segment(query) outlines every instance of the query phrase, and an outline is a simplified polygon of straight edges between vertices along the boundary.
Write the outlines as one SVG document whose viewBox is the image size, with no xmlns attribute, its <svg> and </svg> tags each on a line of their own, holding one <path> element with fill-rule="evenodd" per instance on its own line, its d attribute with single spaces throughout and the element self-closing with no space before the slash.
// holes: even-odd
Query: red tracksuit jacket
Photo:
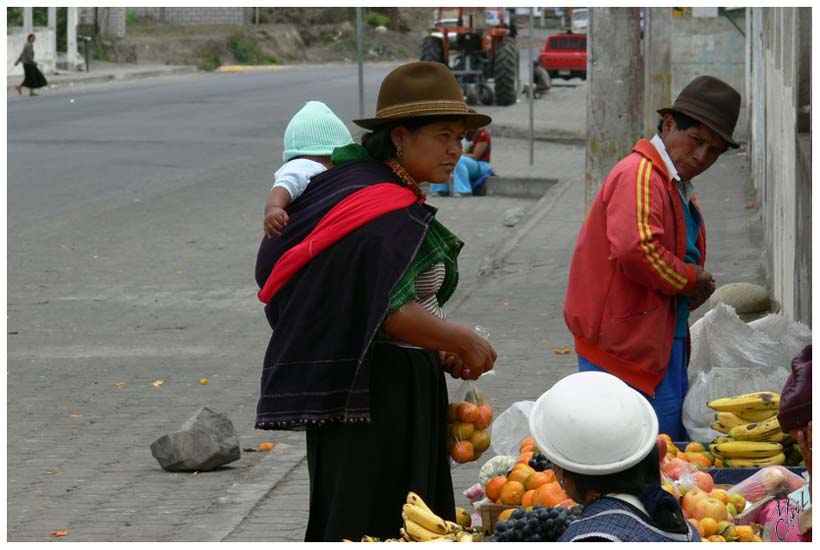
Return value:
<svg viewBox="0 0 820 550">
<path fill-rule="evenodd" d="M 671 354 L 676 320 L 676 296 L 691 289 L 697 280 L 695 266 L 684 262 L 687 241 L 682 199 L 659 154 L 649 140 L 638 140 L 630 155 L 620 161 L 607 176 L 595 198 L 581 229 L 571 263 L 564 312 L 566 324 L 575 337 L 576 353 L 650 396 L 663 377 Z M 701 253 L 701 266 L 705 261 L 706 244 L 705 224 L 701 224 L 697 245 Z"/>
</svg>

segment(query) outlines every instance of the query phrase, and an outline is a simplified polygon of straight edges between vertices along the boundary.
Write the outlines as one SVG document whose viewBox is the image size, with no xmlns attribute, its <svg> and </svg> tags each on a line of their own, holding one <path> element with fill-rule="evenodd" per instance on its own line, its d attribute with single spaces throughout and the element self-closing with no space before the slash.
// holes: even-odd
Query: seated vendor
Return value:
<svg viewBox="0 0 820 550">
<path fill-rule="evenodd" d="M 530 419 L 530 430 L 540 451 L 553 463 L 556 476 L 569 497 L 584 506 L 581 517 L 572 522 L 558 542 L 694 542 L 702 540 L 694 526 L 684 519 L 678 500 L 661 488 L 660 483 L 657 416 L 648 401 L 639 393 L 614 376 L 601 372 L 591 371 L 572 374 L 559 381 L 536 401 Z"/>
</svg>

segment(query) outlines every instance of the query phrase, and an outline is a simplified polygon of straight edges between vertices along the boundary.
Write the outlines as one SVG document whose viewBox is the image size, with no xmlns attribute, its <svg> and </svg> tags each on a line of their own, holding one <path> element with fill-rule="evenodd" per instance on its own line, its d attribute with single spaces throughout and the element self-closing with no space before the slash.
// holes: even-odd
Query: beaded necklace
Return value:
<svg viewBox="0 0 820 550">
<path fill-rule="evenodd" d="M 419 183 L 411 176 L 397 160 L 393 159 L 390 159 L 385 162 L 391 169 L 402 181 L 410 189 L 420 198 L 420 202 L 424 202 L 425 197 L 421 192 Z"/>
</svg>

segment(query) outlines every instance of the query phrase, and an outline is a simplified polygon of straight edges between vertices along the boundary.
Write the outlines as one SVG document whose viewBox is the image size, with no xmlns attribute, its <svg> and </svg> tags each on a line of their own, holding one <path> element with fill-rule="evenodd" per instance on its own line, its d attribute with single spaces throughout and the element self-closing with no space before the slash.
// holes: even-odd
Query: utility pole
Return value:
<svg viewBox="0 0 820 550">
<path fill-rule="evenodd" d="M 643 46 L 645 67 L 643 121 L 643 135 L 648 138 L 652 136 L 655 130 L 659 117 L 657 110 L 671 105 L 672 101 L 671 83 L 672 79 L 671 68 L 671 35 L 672 19 L 670 7 L 645 7 Z"/>
<path fill-rule="evenodd" d="M 357 36 L 358 77 L 359 112 L 359 118 L 365 118 L 364 107 L 364 97 L 363 74 L 363 31 L 362 10 L 361 6 L 357 6 L 355 9 Z"/>
<path fill-rule="evenodd" d="M 534 76 L 533 53 L 533 46 L 534 8 L 530 6 L 529 11 L 529 34 L 528 38 L 529 62 L 529 82 L 528 89 L 529 111 L 529 128 L 530 132 L 529 149 L 529 164 L 531 167 L 534 163 Z"/>
<path fill-rule="evenodd" d="M 593 8 L 589 10 L 587 90 L 587 124 L 585 180 L 585 210 L 587 210 L 605 177 L 615 164 L 630 152 L 635 142 L 640 136 L 640 124 L 642 116 L 643 71 L 640 47 L 640 17 L 639 8 Z"/>
</svg>

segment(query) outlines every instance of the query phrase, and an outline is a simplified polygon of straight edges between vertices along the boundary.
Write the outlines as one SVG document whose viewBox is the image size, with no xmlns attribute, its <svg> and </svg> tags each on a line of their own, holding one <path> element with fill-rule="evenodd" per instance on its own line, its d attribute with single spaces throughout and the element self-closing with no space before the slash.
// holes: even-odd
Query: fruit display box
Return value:
<svg viewBox="0 0 820 550">
<path fill-rule="evenodd" d="M 713 468 L 703 469 L 712 476 L 715 484 L 722 484 L 730 487 L 735 485 L 746 479 L 760 470 L 760 468 L 733 468 L 729 467 L 717 468 Z M 807 470 L 803 467 L 785 466 L 790 472 L 801 475 Z M 684 449 L 691 442 L 674 442 L 675 446 L 680 449 Z M 703 445 L 708 448 L 708 444 Z"/>
<path fill-rule="evenodd" d="M 482 528 L 485 534 L 492 535 L 495 531 L 495 527 L 498 520 L 499 516 L 504 510 L 517 508 L 516 506 L 493 504 L 485 504 L 480 506 L 480 512 L 482 523 Z"/>
</svg>

